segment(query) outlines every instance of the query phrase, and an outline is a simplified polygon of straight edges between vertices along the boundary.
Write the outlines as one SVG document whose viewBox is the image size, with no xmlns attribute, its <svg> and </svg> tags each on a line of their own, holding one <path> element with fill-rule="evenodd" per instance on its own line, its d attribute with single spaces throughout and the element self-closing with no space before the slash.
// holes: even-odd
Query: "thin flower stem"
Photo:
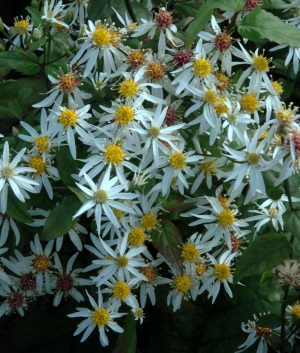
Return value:
<svg viewBox="0 0 300 353">
<path fill-rule="evenodd" d="M 124 0 L 126 6 L 129 13 L 131 17 L 133 22 L 136 23 L 138 22 L 132 7 L 129 0 Z"/>
<path fill-rule="evenodd" d="M 236 21 L 237 17 L 240 12 L 235 12 L 230 23 L 226 29 L 227 34 L 228 33 L 235 27 L 236 23 Z"/>
<path fill-rule="evenodd" d="M 286 304 L 284 304 L 284 301 L 287 299 L 289 290 L 289 286 L 285 286 L 284 291 L 284 295 L 282 304 L 281 309 L 281 330 L 280 334 L 281 340 L 281 353 L 285 353 L 286 351 L 285 346 L 286 348 L 286 344 L 285 325 L 285 314 Z"/>
</svg>

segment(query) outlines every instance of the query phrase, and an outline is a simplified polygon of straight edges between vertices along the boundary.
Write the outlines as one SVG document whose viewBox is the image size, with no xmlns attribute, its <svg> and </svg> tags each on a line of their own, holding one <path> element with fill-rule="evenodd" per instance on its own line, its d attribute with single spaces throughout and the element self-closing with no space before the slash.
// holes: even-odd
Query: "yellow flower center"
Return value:
<svg viewBox="0 0 300 353">
<path fill-rule="evenodd" d="M 130 288 L 126 283 L 121 281 L 118 281 L 114 284 L 113 289 L 113 293 L 115 297 L 121 300 L 122 300 L 126 299 L 131 292 Z"/>
<path fill-rule="evenodd" d="M 138 92 L 138 85 L 134 80 L 128 79 L 129 80 L 125 80 L 120 84 L 119 89 L 119 93 L 124 96 L 127 97 L 131 97 L 137 94 Z"/>
<path fill-rule="evenodd" d="M 105 160 L 107 163 L 118 164 L 124 161 L 125 154 L 121 147 L 114 145 L 110 145 L 106 148 L 106 153 L 105 151 L 104 155 Z"/>
<path fill-rule="evenodd" d="M 268 211 L 270 218 L 276 218 L 278 217 L 278 213 L 279 213 L 277 209 L 273 208 L 270 208 Z"/>
<path fill-rule="evenodd" d="M 96 28 L 92 35 L 92 40 L 94 44 L 101 48 L 110 44 L 112 40 L 112 37 L 109 31 L 104 27 L 98 24 L 96 27 Z"/>
<path fill-rule="evenodd" d="M 258 110 L 259 106 L 259 101 L 254 95 L 254 94 L 245 93 L 241 98 L 240 103 L 243 110 L 250 113 L 250 114 L 255 112 Z"/>
<path fill-rule="evenodd" d="M 223 281 L 228 279 L 231 273 L 230 268 L 229 266 L 224 263 L 220 264 L 217 264 L 214 269 L 214 273 L 217 280 Z"/>
<path fill-rule="evenodd" d="M 117 220 L 120 221 L 120 219 L 123 218 L 121 217 L 127 213 L 121 210 L 115 209 L 113 209 L 113 212 Z"/>
<path fill-rule="evenodd" d="M 16 27 L 27 29 L 29 26 L 29 24 L 27 20 L 20 20 L 22 21 L 15 20 L 14 25 Z"/>
<path fill-rule="evenodd" d="M 152 126 L 149 130 L 149 134 L 152 138 L 156 138 L 158 137 L 160 133 L 160 129 L 158 127 Z"/>
<path fill-rule="evenodd" d="M 164 76 L 165 72 L 165 70 L 162 64 L 160 63 L 154 62 L 150 62 L 147 66 L 146 71 L 147 75 L 150 80 L 157 81 L 161 80 Z"/>
<path fill-rule="evenodd" d="M 270 328 L 264 327 L 260 327 L 256 325 L 255 328 L 257 336 L 263 337 L 267 337 L 271 336 L 272 330 Z"/>
<path fill-rule="evenodd" d="M 129 261 L 127 257 L 124 255 L 119 257 L 115 260 L 116 262 L 116 263 L 119 268 L 123 268 L 127 266 Z"/>
<path fill-rule="evenodd" d="M 254 70 L 259 71 L 264 71 L 268 70 L 269 66 L 270 59 L 265 58 L 263 55 L 258 55 L 260 56 L 253 55 L 253 57 L 252 57 L 254 62 L 253 65 Z"/>
<path fill-rule="evenodd" d="M 137 68 L 141 66 L 144 62 L 145 61 L 145 57 L 144 53 L 140 50 L 134 50 L 130 52 L 127 57 L 127 61 L 133 68 Z"/>
<path fill-rule="evenodd" d="M 215 73 L 215 77 L 217 78 L 220 83 L 216 87 L 219 91 L 223 91 L 226 90 L 226 89 L 228 85 L 228 77 L 225 76 L 224 73 L 220 72 L 216 72 L 218 73 Z"/>
<path fill-rule="evenodd" d="M 205 93 L 203 99 L 205 103 L 212 104 L 218 100 L 218 96 L 217 96 L 216 92 L 210 89 L 208 89 Z"/>
<path fill-rule="evenodd" d="M 174 288 L 179 292 L 186 292 L 190 289 L 191 285 L 190 277 L 188 275 L 184 274 L 185 275 L 180 275 L 175 278 L 174 281 Z"/>
<path fill-rule="evenodd" d="M 44 272 L 50 265 L 49 258 L 45 256 L 41 255 L 37 255 L 39 256 L 36 256 L 33 262 L 33 266 L 35 271 L 42 272 Z"/>
<path fill-rule="evenodd" d="M 292 111 L 288 109 L 283 109 L 285 110 L 280 110 L 277 115 L 277 119 L 279 119 L 280 120 L 282 124 L 288 124 L 294 121 L 295 119 L 295 117 Z"/>
<path fill-rule="evenodd" d="M 144 314 L 143 310 L 141 308 L 137 308 L 134 313 L 134 315 L 138 318 L 142 318 Z"/>
<path fill-rule="evenodd" d="M 31 158 L 29 162 L 29 167 L 36 169 L 36 173 L 34 174 L 44 174 L 46 167 L 46 162 L 44 162 L 43 157 L 39 156 L 35 156 Z"/>
<path fill-rule="evenodd" d="M 213 71 L 213 70 L 210 65 L 209 61 L 203 58 L 199 58 L 201 59 L 197 59 L 194 64 L 194 71 L 196 76 L 199 76 L 203 78 L 205 77 Z"/>
<path fill-rule="evenodd" d="M 35 141 L 35 147 L 41 152 L 46 152 L 48 151 L 50 147 L 50 143 L 49 138 L 48 136 L 41 136 L 43 137 L 38 137 Z"/>
<path fill-rule="evenodd" d="M 186 158 L 183 153 L 179 152 L 175 152 L 170 158 L 169 161 L 170 165 L 175 169 L 181 169 L 185 168 L 186 164 Z"/>
<path fill-rule="evenodd" d="M 228 204 L 228 198 L 220 196 L 218 196 L 218 200 L 224 209 L 225 208 L 226 208 Z"/>
<path fill-rule="evenodd" d="M 141 273 L 148 279 L 148 283 L 152 283 L 154 281 L 155 277 L 155 270 L 151 267 L 145 267 L 140 269 L 140 273 Z"/>
<path fill-rule="evenodd" d="M 227 105 L 225 104 L 226 100 L 227 99 L 218 99 L 214 104 L 214 109 L 216 113 L 218 116 L 225 113 L 226 115 L 229 111 L 229 109 Z"/>
<path fill-rule="evenodd" d="M 133 121 L 134 116 L 134 112 L 132 108 L 127 106 L 121 106 L 116 112 L 116 121 L 121 124 L 124 125 L 128 124 Z"/>
<path fill-rule="evenodd" d="M 102 308 L 100 308 L 96 310 L 95 311 L 91 317 L 91 321 L 94 323 L 99 327 L 100 327 L 104 326 L 108 324 L 110 318 L 110 314 L 109 313 L 106 309 Z"/>
<path fill-rule="evenodd" d="M 235 221 L 235 217 L 233 213 L 229 210 L 225 209 L 220 214 L 218 218 L 219 218 L 219 222 L 222 227 L 228 227 L 232 225 Z"/>
<path fill-rule="evenodd" d="M 61 90 L 67 94 L 71 94 L 69 93 L 76 89 L 79 83 L 77 79 L 77 77 L 70 73 L 63 75 L 59 78 L 59 82 L 58 85 Z"/>
<path fill-rule="evenodd" d="M 275 81 L 271 82 L 272 86 L 278 95 L 280 95 L 283 91 L 283 89 L 281 83 L 278 82 L 278 81 Z"/>
<path fill-rule="evenodd" d="M 130 243 L 134 246 L 139 246 L 143 244 L 146 238 L 144 231 L 140 228 L 134 228 L 130 231 L 128 239 Z"/>
<path fill-rule="evenodd" d="M 206 264 L 202 261 L 197 261 L 196 263 L 195 261 L 196 268 L 196 272 L 197 276 L 201 276 L 206 270 Z"/>
<path fill-rule="evenodd" d="M 1 171 L 1 176 L 5 178 L 11 178 L 13 175 L 13 168 L 12 168 L 8 166 L 4 167 Z"/>
<path fill-rule="evenodd" d="M 212 167 L 211 165 L 215 163 L 216 160 L 212 160 L 207 162 L 201 163 L 200 162 L 199 167 L 205 172 L 203 173 L 210 174 L 214 174 L 217 169 L 216 167 Z"/>
<path fill-rule="evenodd" d="M 156 225 L 157 222 L 156 215 L 155 215 L 152 213 L 149 212 L 143 216 L 142 219 L 141 223 L 141 227 L 145 229 L 154 229 Z"/>
<path fill-rule="evenodd" d="M 78 117 L 77 113 L 73 110 L 69 109 L 66 109 L 62 111 L 59 117 L 59 122 L 66 127 L 68 127 L 76 125 L 76 124 Z"/>
<path fill-rule="evenodd" d="M 102 189 L 99 189 L 95 191 L 93 196 L 96 201 L 96 202 L 101 203 L 103 203 L 107 201 L 108 199 L 108 195 L 106 191 Z"/>
<path fill-rule="evenodd" d="M 300 318 L 300 305 L 298 304 L 296 304 L 292 306 L 291 315 L 296 316 L 294 317 Z"/>
<path fill-rule="evenodd" d="M 190 243 L 188 243 L 184 245 L 181 255 L 182 256 L 184 261 L 186 262 L 190 262 L 194 261 L 199 257 L 199 253 L 195 245 Z"/>
<path fill-rule="evenodd" d="M 260 158 L 259 154 L 255 153 L 248 153 L 246 158 L 248 163 L 251 165 L 255 165 L 259 162 Z"/>
</svg>

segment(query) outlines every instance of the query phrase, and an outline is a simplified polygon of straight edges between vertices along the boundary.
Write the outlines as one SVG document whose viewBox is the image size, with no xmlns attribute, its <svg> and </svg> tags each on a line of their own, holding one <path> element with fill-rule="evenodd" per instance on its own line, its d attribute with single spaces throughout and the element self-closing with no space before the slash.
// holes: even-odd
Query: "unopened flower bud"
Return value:
<svg viewBox="0 0 300 353">
<path fill-rule="evenodd" d="M 18 136 L 20 132 L 17 128 L 13 126 L 12 129 L 12 133 L 14 137 L 18 137 Z"/>
<path fill-rule="evenodd" d="M 37 41 L 43 36 L 43 30 L 41 26 L 38 26 L 40 27 L 34 29 L 32 36 L 32 40 L 36 42 Z"/>
<path fill-rule="evenodd" d="M 31 6 L 35 8 L 38 8 L 38 1 L 36 0 L 32 0 L 31 2 Z"/>
</svg>

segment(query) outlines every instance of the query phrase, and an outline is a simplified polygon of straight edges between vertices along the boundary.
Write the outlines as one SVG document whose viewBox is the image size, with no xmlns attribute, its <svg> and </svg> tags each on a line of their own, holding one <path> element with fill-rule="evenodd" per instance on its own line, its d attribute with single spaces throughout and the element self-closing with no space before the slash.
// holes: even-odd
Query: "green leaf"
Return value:
<svg viewBox="0 0 300 353">
<path fill-rule="evenodd" d="M 193 41 L 194 41 L 197 35 L 205 26 L 210 19 L 212 15 L 213 11 L 213 7 L 211 3 L 203 3 L 200 7 L 196 15 L 196 17 L 194 21 L 190 24 L 186 32 L 186 45 L 188 49 L 190 49 Z"/>
<path fill-rule="evenodd" d="M 177 269 L 180 274 L 183 270 L 183 262 L 181 256 L 181 251 L 179 247 L 183 242 L 180 234 L 178 230 L 173 223 L 168 220 L 162 220 L 160 229 L 156 230 L 151 233 L 152 243 L 157 250 Z"/>
<path fill-rule="evenodd" d="M 284 1 L 280 0 L 264 0 L 262 4 L 262 8 L 269 9 L 278 9 L 283 8 L 287 5 L 286 4 Z"/>
<path fill-rule="evenodd" d="M 227 1 L 221 0 L 208 0 L 207 2 L 211 4 L 214 7 L 212 8 L 217 8 L 222 10 L 225 11 L 229 10 L 238 11 L 242 10 L 246 3 L 246 0 L 225 0 Z"/>
<path fill-rule="evenodd" d="M 81 190 L 76 188 L 70 187 L 69 188 L 76 196 L 77 194 L 77 196 L 81 202 L 82 204 L 88 201 L 89 199 L 90 201 L 90 197 Z"/>
<path fill-rule="evenodd" d="M 33 22 L 34 26 L 37 27 L 43 22 L 41 18 L 42 17 L 42 13 L 37 9 L 33 7 L 27 6 L 26 9 L 30 14 Z"/>
<path fill-rule="evenodd" d="M 238 25 L 238 32 L 242 37 L 247 38 L 253 41 L 256 41 L 262 38 L 265 38 L 269 40 L 280 44 L 284 43 L 296 48 L 299 47 L 300 39 L 300 31 L 297 27 L 289 25 L 285 23 L 277 17 L 270 13 L 260 8 L 256 8 L 256 9 L 246 16 L 243 19 Z"/>
<path fill-rule="evenodd" d="M 272 271 L 267 271 L 263 273 L 261 278 L 260 281 L 260 285 L 263 286 L 268 285 L 273 281 L 274 277 L 274 275 Z"/>
<path fill-rule="evenodd" d="M 136 322 L 133 315 L 129 314 L 125 319 L 125 323 L 124 332 L 120 334 L 115 347 L 113 351 L 113 353 L 136 353 L 137 339 L 136 326 Z"/>
<path fill-rule="evenodd" d="M 283 293 L 281 287 L 277 285 L 275 285 L 271 287 L 268 292 L 268 298 L 271 302 L 278 303 L 282 300 L 282 297 Z"/>
<path fill-rule="evenodd" d="M 174 7 L 174 11 L 179 14 L 186 16 L 191 16 L 195 17 L 199 8 L 199 5 L 194 1 L 188 1 L 183 3 L 177 2 L 175 3 Z"/>
<path fill-rule="evenodd" d="M 153 17 L 153 15 L 151 11 L 150 11 L 142 4 L 140 3 L 135 0 L 131 2 L 131 4 L 132 6 L 135 14 L 139 24 L 141 19 L 142 18 L 148 21 L 152 21 Z"/>
<path fill-rule="evenodd" d="M 176 199 L 171 199 L 171 197 L 167 197 L 169 198 L 162 204 L 163 209 L 164 209 L 170 212 L 183 212 L 193 207 L 194 207 L 195 203 L 184 203 L 183 201 Z"/>
<path fill-rule="evenodd" d="M 28 50 L 26 51 L 26 55 L 27 55 L 33 52 L 44 45 L 46 42 L 46 37 L 44 36 L 42 36 L 38 41 L 30 43 L 30 46 Z"/>
<path fill-rule="evenodd" d="M 10 110 L 14 117 L 18 117 L 16 118 L 20 119 L 22 118 L 22 111 L 20 105 L 15 101 L 13 101 L 9 103 L 8 106 Z"/>
<path fill-rule="evenodd" d="M 0 53 L 0 67 L 1 65 L 6 66 L 8 66 L 20 73 L 27 75 L 33 75 L 39 72 L 40 71 L 40 67 L 38 64 L 38 57 L 33 53 L 31 53 L 27 58 L 27 56 L 15 51 L 6 51 Z M 33 62 L 32 60 L 37 61 Z"/>
<path fill-rule="evenodd" d="M 274 329 L 280 326 L 281 324 L 281 319 L 278 315 L 272 314 L 268 314 L 266 315 L 262 315 L 256 323 L 258 326 L 263 327 L 267 327 L 273 329 Z"/>
<path fill-rule="evenodd" d="M 284 101 L 288 99 L 291 95 L 293 93 L 294 87 L 294 82 L 290 82 L 281 78 L 279 78 L 278 81 L 282 85 L 283 91 L 281 95 L 281 100 Z"/>
<path fill-rule="evenodd" d="M 300 223 L 299 212 L 296 213 L 291 211 L 288 206 L 286 213 L 284 213 L 282 217 L 284 222 L 284 230 L 288 232 L 289 231 L 293 235 L 299 240 L 300 240 L 300 236 L 299 232 L 300 228 Z"/>
<path fill-rule="evenodd" d="M 23 100 L 27 99 L 32 93 L 34 91 L 30 88 L 23 88 L 18 91 L 18 100 Z"/>
<path fill-rule="evenodd" d="M 28 212 L 26 203 L 25 202 L 21 202 L 15 195 L 11 189 L 12 188 L 9 188 L 8 193 L 8 200 L 6 213 L 15 220 L 16 220 L 22 223 L 33 223 L 34 221 Z"/>
<path fill-rule="evenodd" d="M 99 3 L 99 0 L 89 0 L 88 11 L 88 19 L 94 22 L 101 19 L 106 19 L 114 13 L 112 7 L 118 11 L 118 9 L 120 2 L 119 0 L 107 0 L 103 2 Z"/>
<path fill-rule="evenodd" d="M 291 245 L 284 234 L 271 233 L 263 235 L 258 238 L 246 249 L 241 257 L 238 262 L 236 268 L 234 275 L 234 283 L 236 283 L 240 280 L 248 276 L 251 276 L 256 274 L 260 274 L 275 267 L 281 262 L 289 257 L 291 250 Z"/>
<path fill-rule="evenodd" d="M 5 85 L 5 90 L 0 84 L 0 120 L 8 120 L 14 117 L 14 115 L 9 108 L 9 104 L 12 100 L 12 97 L 15 97 L 15 101 L 17 97 L 16 93 L 18 92 L 18 96 L 20 97 L 18 102 L 24 110 L 31 110 L 32 104 L 36 103 L 42 100 L 44 98 L 39 94 L 47 91 L 46 82 L 38 77 L 28 77 L 26 78 L 22 78 L 17 81 L 9 83 Z M 28 93 L 31 89 L 30 97 L 24 98 L 26 89 Z"/>
<path fill-rule="evenodd" d="M 282 187 L 273 187 L 268 189 L 267 188 L 267 193 L 268 197 L 275 201 L 279 200 L 284 193 L 284 188 Z"/>
<path fill-rule="evenodd" d="M 51 240 L 61 236 L 67 233 L 75 225 L 79 218 L 73 220 L 72 218 L 76 212 L 77 212 L 81 205 L 81 203 L 76 196 L 67 196 L 59 205 L 53 208 L 46 221 L 45 225 L 39 239 L 46 240 Z"/>
<path fill-rule="evenodd" d="M 56 153 L 56 159 L 57 161 L 59 174 L 62 181 L 66 186 L 75 186 L 75 179 L 70 175 L 73 174 L 78 174 L 79 170 L 77 161 L 73 159 L 73 158 L 68 147 L 64 146 L 58 149 Z"/>
</svg>

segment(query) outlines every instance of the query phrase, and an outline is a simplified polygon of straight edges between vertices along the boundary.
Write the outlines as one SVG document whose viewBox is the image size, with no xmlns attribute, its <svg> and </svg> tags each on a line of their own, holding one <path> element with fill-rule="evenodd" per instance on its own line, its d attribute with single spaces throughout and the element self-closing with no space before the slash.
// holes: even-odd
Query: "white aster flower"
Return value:
<svg viewBox="0 0 300 353">
<path fill-rule="evenodd" d="M 78 302 L 85 300 L 82 294 L 75 288 L 76 286 L 93 285 L 92 281 L 87 279 L 78 278 L 78 273 L 82 272 L 82 269 L 74 269 L 72 272 L 72 267 L 76 258 L 79 253 L 77 252 L 70 258 L 68 262 L 65 271 L 56 252 L 54 255 L 55 266 L 59 273 L 59 276 L 55 278 L 54 284 L 54 288 L 55 293 L 53 301 L 53 306 L 58 306 L 60 303 L 63 295 L 66 299 L 69 294 Z"/>
<path fill-rule="evenodd" d="M 0 158 L 0 213 L 4 214 L 6 213 L 8 192 L 8 187 L 10 186 L 16 196 L 20 201 L 25 202 L 25 198 L 29 198 L 29 196 L 25 190 L 30 191 L 28 192 L 36 193 L 34 186 L 39 184 L 35 181 L 21 174 L 28 172 L 35 172 L 36 170 L 32 168 L 26 167 L 18 167 L 17 165 L 20 161 L 24 154 L 27 148 L 23 148 L 10 162 L 9 145 L 7 140 L 4 145 L 3 154 L 2 158 Z"/>
<path fill-rule="evenodd" d="M 59 21 L 56 17 L 61 18 L 63 17 L 64 11 L 64 6 L 60 0 L 56 4 L 56 0 L 51 0 L 50 4 L 49 5 L 48 0 L 45 0 L 44 5 L 44 11 L 43 9 L 44 15 L 40 18 L 45 20 L 48 22 L 69 28 L 69 26 L 65 23 L 63 21 Z"/>
<path fill-rule="evenodd" d="M 172 32 L 176 33 L 177 29 L 173 22 L 172 16 L 172 12 L 167 11 L 165 7 L 160 7 L 158 13 L 154 11 L 155 18 L 151 22 L 141 19 L 143 23 L 135 28 L 135 33 L 130 36 L 137 37 L 143 35 L 148 32 L 148 36 L 151 40 L 153 38 L 157 29 L 161 30 L 160 31 L 160 35 L 158 43 L 158 56 L 161 57 L 164 55 L 166 48 L 166 37 L 172 44 L 172 45 L 176 47 L 181 46 L 185 43 L 178 38 L 175 37 Z"/>
<path fill-rule="evenodd" d="M 260 210 L 249 210 L 249 212 L 257 213 L 258 215 L 247 218 L 247 219 L 244 220 L 248 222 L 257 220 L 260 221 L 255 224 L 254 228 L 256 228 L 256 232 L 259 232 L 260 228 L 265 224 L 269 222 L 272 224 L 276 231 L 279 231 L 278 222 L 283 230 L 284 228 L 284 223 L 282 217 L 282 213 L 281 211 L 271 207 L 271 208 L 267 209 L 261 206 L 260 205 Z"/>
<path fill-rule="evenodd" d="M 20 240 L 20 233 L 18 228 L 16 224 L 13 219 L 6 214 L 4 214 L 0 213 L 0 226 L 1 230 L 0 235 L 0 247 L 4 245 L 8 237 L 9 232 L 10 228 L 11 228 L 15 236 L 16 242 L 16 244 L 17 246 Z"/>
<path fill-rule="evenodd" d="M 85 319 L 77 326 L 77 330 L 74 332 L 74 336 L 78 335 L 85 330 L 85 331 L 81 339 L 81 342 L 85 341 L 93 331 L 95 327 L 98 327 L 100 343 L 104 346 L 108 346 L 108 340 L 104 330 L 108 330 L 107 326 L 118 333 L 122 333 L 124 330 L 115 322 L 113 320 L 127 314 L 114 312 L 111 307 L 106 307 L 103 303 L 102 295 L 100 289 L 98 291 L 98 303 L 87 293 L 90 303 L 94 310 L 90 310 L 85 308 L 77 308 L 78 312 L 67 315 L 70 317 L 84 317 Z"/>
<path fill-rule="evenodd" d="M 84 180 L 89 184 L 90 189 L 78 183 L 75 184 L 89 197 L 89 201 L 85 202 L 73 217 L 73 219 L 88 211 L 88 217 L 95 213 L 95 218 L 98 234 L 100 234 L 101 218 L 103 210 L 105 214 L 116 227 L 119 228 L 120 226 L 118 221 L 111 208 L 121 210 L 128 213 L 133 213 L 131 208 L 115 200 L 116 199 L 126 200 L 127 199 L 131 200 L 137 197 L 137 195 L 130 193 L 120 193 L 126 186 L 126 184 L 115 185 L 118 179 L 117 177 L 110 179 L 111 164 L 109 165 L 101 181 L 99 181 L 96 185 L 87 174 L 84 174 Z"/>
</svg>

